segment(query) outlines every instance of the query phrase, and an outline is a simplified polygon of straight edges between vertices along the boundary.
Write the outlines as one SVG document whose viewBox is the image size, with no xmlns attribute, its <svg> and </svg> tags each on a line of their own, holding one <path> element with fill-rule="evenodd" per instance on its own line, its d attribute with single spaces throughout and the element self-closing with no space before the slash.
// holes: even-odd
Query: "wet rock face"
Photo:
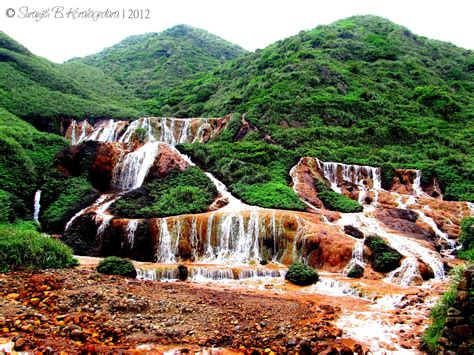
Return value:
<svg viewBox="0 0 474 355">
<path fill-rule="evenodd" d="M 119 143 L 101 143 L 96 151 L 95 158 L 89 172 L 89 179 L 94 186 L 101 191 L 106 191 L 111 188 L 111 184 L 113 176 L 114 169 L 124 152 L 124 146 Z"/>
<path fill-rule="evenodd" d="M 412 169 L 395 169 L 390 188 L 390 191 L 395 192 L 401 194 L 414 194 L 413 185 L 414 181 L 416 177 L 416 170 Z"/>
<path fill-rule="evenodd" d="M 151 181 L 158 178 L 163 178 L 167 176 L 171 173 L 175 171 L 182 171 L 188 167 L 189 165 L 179 154 L 177 151 L 166 145 L 160 145 L 158 154 L 155 159 L 153 164 L 148 173 L 146 181 Z"/>
<path fill-rule="evenodd" d="M 380 209 L 375 212 L 375 217 L 387 226 L 387 227 L 411 237 L 423 240 L 430 241 L 434 239 L 434 235 L 432 231 L 423 228 L 419 226 L 415 223 L 418 219 L 418 215 L 413 211 L 394 208 L 392 209 Z"/>
<path fill-rule="evenodd" d="M 56 156 L 55 160 L 57 169 L 65 175 L 68 176 L 78 176 L 85 172 L 89 171 L 90 167 L 91 167 L 101 143 L 95 142 L 87 142 L 83 144 L 71 146 L 59 152 Z"/>
<path fill-rule="evenodd" d="M 348 225 L 344 226 L 344 232 L 349 235 L 355 238 L 359 239 L 363 239 L 364 237 L 364 233 L 362 232 L 357 228 L 351 225 Z"/>
</svg>

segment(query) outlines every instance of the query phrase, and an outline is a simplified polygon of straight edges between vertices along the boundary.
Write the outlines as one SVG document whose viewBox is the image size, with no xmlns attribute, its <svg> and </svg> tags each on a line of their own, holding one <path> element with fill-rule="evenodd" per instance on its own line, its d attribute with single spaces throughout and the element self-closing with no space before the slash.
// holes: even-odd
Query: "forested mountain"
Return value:
<svg viewBox="0 0 474 355">
<path fill-rule="evenodd" d="M 151 33 L 129 37 L 119 43 L 96 54 L 79 59 L 75 59 L 70 62 L 81 62 L 101 69 L 119 83 L 123 85 L 128 91 L 141 98 L 150 98 L 164 90 L 173 88 L 185 80 L 191 79 L 194 75 L 200 72 L 210 72 L 226 61 L 243 55 L 247 52 L 241 48 L 203 30 L 184 25 L 179 25 L 158 33 Z"/>
<path fill-rule="evenodd" d="M 183 83 L 180 87 L 162 90 L 147 102 L 147 110 L 154 114 L 184 117 L 213 116 L 235 111 L 246 113 L 246 118 L 280 145 L 295 152 L 297 156 L 318 156 L 327 160 L 376 165 L 408 166 L 422 168 L 427 179 L 437 175 L 450 199 L 474 199 L 472 181 L 474 164 L 472 150 L 474 107 L 474 52 L 443 42 L 431 40 L 414 34 L 407 29 L 382 18 L 371 16 L 356 16 L 300 33 L 225 64 L 217 71 L 201 74 L 199 78 Z"/>
</svg>

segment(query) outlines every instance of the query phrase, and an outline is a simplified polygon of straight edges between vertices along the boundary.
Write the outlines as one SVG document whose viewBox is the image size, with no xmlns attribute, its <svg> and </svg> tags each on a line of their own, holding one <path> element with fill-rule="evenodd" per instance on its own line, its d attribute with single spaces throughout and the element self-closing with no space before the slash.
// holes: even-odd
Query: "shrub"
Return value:
<svg viewBox="0 0 474 355">
<path fill-rule="evenodd" d="M 9 193 L 5 191 L 0 189 L 0 223 L 4 223 L 9 222 L 11 217 L 12 217 L 12 212 L 10 200 L 10 195 Z"/>
<path fill-rule="evenodd" d="M 347 275 L 350 278 L 359 278 L 363 276 L 364 272 L 364 268 L 360 265 L 356 264 L 350 270 Z"/>
<path fill-rule="evenodd" d="M 285 276 L 285 279 L 297 285 L 301 286 L 305 286 L 310 285 L 316 283 L 319 279 L 319 275 L 317 271 L 313 268 L 309 266 L 302 263 L 296 262 L 289 266 L 288 271 Z"/>
<path fill-rule="evenodd" d="M 473 261 L 474 259 L 474 217 L 465 217 L 461 222 L 461 229 L 460 236 L 459 240 L 462 245 L 462 249 L 459 253 L 459 257 Z"/>
<path fill-rule="evenodd" d="M 119 275 L 127 277 L 136 278 L 137 274 L 136 270 L 133 264 L 130 260 L 121 258 L 115 256 L 111 256 L 101 260 L 97 268 L 97 272 L 110 275 Z"/>
<path fill-rule="evenodd" d="M 429 327 L 426 330 L 422 338 L 422 344 L 421 348 L 431 354 L 435 354 L 439 353 L 438 344 L 438 340 L 441 335 L 446 322 L 448 309 L 454 305 L 456 298 L 457 286 L 461 278 L 463 267 L 456 267 L 451 271 L 452 277 L 452 282 L 448 291 L 444 293 L 442 297 L 432 309 L 430 313 L 431 323 Z"/>
<path fill-rule="evenodd" d="M 51 268 L 60 268 L 76 266 L 79 262 L 73 256 L 71 249 L 59 241 L 42 234 L 31 228 L 32 225 L 5 225 L 0 227 L 0 271 L 5 272 L 9 270 L 20 269 L 26 269 L 35 270 Z"/>
<path fill-rule="evenodd" d="M 399 252 L 392 248 L 381 238 L 377 236 L 370 236 L 365 239 L 364 244 L 368 246 L 372 250 L 372 254 L 371 259 L 373 266 L 374 270 L 381 272 L 387 272 L 391 271 L 395 269 L 400 266 L 400 261 L 403 256 Z"/>
<path fill-rule="evenodd" d="M 315 185 L 318 191 L 318 196 L 319 198 L 327 209 L 338 211 L 346 213 L 350 213 L 361 212 L 363 209 L 361 205 L 358 202 L 351 199 L 344 195 L 335 192 L 331 190 L 321 181 L 316 181 Z"/>
</svg>

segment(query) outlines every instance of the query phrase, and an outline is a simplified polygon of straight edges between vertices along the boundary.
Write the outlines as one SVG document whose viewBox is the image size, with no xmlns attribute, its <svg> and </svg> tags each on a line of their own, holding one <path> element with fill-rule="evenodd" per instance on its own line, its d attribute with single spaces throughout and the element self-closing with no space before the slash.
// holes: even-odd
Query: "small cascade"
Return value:
<svg viewBox="0 0 474 355">
<path fill-rule="evenodd" d="M 34 209 L 33 218 L 37 223 L 39 220 L 39 216 L 41 205 L 40 206 L 41 194 L 41 190 L 37 190 L 35 193 L 34 198 Z"/>
<path fill-rule="evenodd" d="M 422 189 L 421 186 L 421 172 L 420 170 L 416 170 L 416 174 L 412 185 L 413 192 L 415 196 L 422 196 L 426 195 Z"/>
<path fill-rule="evenodd" d="M 352 252 L 352 257 L 348 264 L 347 265 L 344 270 L 344 273 L 349 273 L 354 266 L 358 265 L 362 267 L 366 266 L 365 265 L 364 258 L 364 240 L 362 239 L 357 239 Z"/>
<path fill-rule="evenodd" d="M 372 205 L 376 206 L 378 201 L 378 191 L 382 190 L 381 181 L 381 169 L 369 166 L 353 165 L 348 165 L 340 163 L 330 162 L 323 162 L 318 159 L 316 159 L 319 169 L 323 172 L 323 176 L 326 181 L 328 181 L 334 192 L 342 193 L 341 187 L 345 182 L 355 186 L 359 190 L 358 202 L 365 205 L 365 201 L 368 192 L 373 192 L 374 194 Z M 372 186 L 368 186 L 368 180 L 372 181 Z"/>
<path fill-rule="evenodd" d="M 147 280 L 156 281 L 157 279 L 156 271 L 151 269 L 142 269 L 136 268 L 137 276 L 136 278 L 140 280 Z"/>
<path fill-rule="evenodd" d="M 393 271 L 389 273 L 386 279 L 387 282 L 394 283 L 398 284 L 402 286 L 408 286 L 414 283 L 420 276 L 418 268 L 418 262 L 416 258 L 412 257 L 406 257 L 402 262 L 400 267 Z"/>
<path fill-rule="evenodd" d="M 112 142 L 117 141 L 118 136 L 117 129 L 121 121 L 115 121 L 111 119 L 104 125 L 103 123 L 98 129 L 94 129 L 92 133 L 86 138 L 88 140 L 102 142 Z"/>
<path fill-rule="evenodd" d="M 135 238 L 135 233 L 137 229 L 139 221 L 140 220 L 132 219 L 128 222 L 126 230 L 127 234 L 127 238 L 128 244 L 130 249 L 132 249 L 134 244 Z"/>
<path fill-rule="evenodd" d="M 245 269 L 238 271 L 237 276 L 238 279 L 243 279 L 264 278 L 283 278 L 286 274 L 286 270 L 280 269 L 269 269 L 260 268 L 256 269 Z"/>
<path fill-rule="evenodd" d="M 166 218 L 159 219 L 160 237 L 157 253 L 157 262 L 162 263 L 172 263 L 176 261 L 176 250 L 172 250 L 172 237 L 168 229 L 168 224 Z"/>
<path fill-rule="evenodd" d="M 321 277 L 320 280 L 313 285 L 308 287 L 304 292 L 311 293 L 316 293 L 329 295 L 334 296 L 349 296 L 353 297 L 362 298 L 362 293 L 358 290 L 354 288 L 348 283 L 329 278 Z"/>
<path fill-rule="evenodd" d="M 80 216 L 82 215 L 89 210 L 95 208 L 103 203 L 112 196 L 109 194 L 103 194 L 90 206 L 87 207 L 79 211 L 67 222 L 65 227 L 65 231 L 67 231 L 72 223 Z"/>
<path fill-rule="evenodd" d="M 228 204 L 219 210 L 222 211 L 239 211 L 250 208 L 251 206 L 246 205 L 234 196 L 228 191 L 226 186 L 213 175 L 207 172 L 205 173 L 214 184 L 216 188 L 220 195 L 228 200 Z M 259 208 L 257 207 L 251 207 L 254 208 Z"/>
<path fill-rule="evenodd" d="M 190 279 L 195 282 L 221 281 L 222 280 L 234 280 L 234 273 L 232 269 L 211 268 L 203 267 L 193 267 L 190 271 Z"/>
<path fill-rule="evenodd" d="M 114 186 L 122 190 L 131 190 L 140 187 L 143 183 L 147 175 L 149 170 L 153 164 L 159 149 L 160 142 L 147 142 L 138 149 L 124 156 L 117 165 L 114 170 L 113 177 L 113 182 Z"/>
<path fill-rule="evenodd" d="M 146 137 L 144 137 L 146 141 L 151 142 L 156 141 L 153 128 L 151 124 L 149 116 L 144 118 L 138 119 L 130 123 L 125 132 L 119 140 L 119 142 L 125 143 L 129 143 L 137 129 L 143 129 L 146 133 Z"/>
<path fill-rule="evenodd" d="M 77 122 L 74 120 L 72 120 L 71 125 L 71 145 L 76 145 L 77 143 L 77 132 L 76 134 L 77 126 Z"/>
<path fill-rule="evenodd" d="M 451 251 L 455 249 L 457 245 L 455 241 L 450 239 L 449 238 L 448 234 L 440 230 L 436 223 L 435 222 L 432 218 L 427 216 L 422 210 L 415 210 L 418 215 L 424 223 L 428 224 L 432 229 L 439 240 L 444 240 L 447 245 L 447 249 L 443 244 L 442 248 L 448 250 L 446 251 Z M 425 205 L 422 209 L 429 210 L 430 210 L 429 206 Z"/>
<path fill-rule="evenodd" d="M 161 127 L 161 136 L 159 140 L 168 144 L 173 145 L 173 146 L 177 144 L 176 137 L 175 139 L 174 132 L 174 127 L 175 119 L 171 118 L 170 119 L 166 118 L 162 118 L 160 119 Z M 170 124 L 167 124 L 169 120 Z"/>
<path fill-rule="evenodd" d="M 469 209 L 471 217 L 472 216 L 474 216 L 474 203 L 470 202 L 467 202 L 468 209 Z"/>
<path fill-rule="evenodd" d="M 96 235 L 97 238 L 101 237 L 110 223 L 114 216 L 108 213 L 107 212 L 107 211 L 111 204 L 113 204 L 120 196 L 109 195 L 110 197 L 108 201 L 99 205 L 98 206 L 95 212 L 94 220 L 99 224 Z"/>
<path fill-rule="evenodd" d="M 417 242 L 407 237 L 386 231 L 377 219 L 372 216 L 367 216 L 362 213 L 355 213 L 353 214 L 343 214 L 341 219 L 336 222 L 341 226 L 348 225 L 355 226 L 367 235 L 378 235 L 387 241 L 389 245 L 414 263 L 418 264 L 417 259 L 421 260 L 433 270 L 435 279 L 444 279 L 444 267 L 437 253 L 424 247 Z M 410 266 L 409 261 L 402 263 L 400 267 L 392 272 L 398 277 L 390 277 L 386 281 L 400 282 L 413 279 L 413 274 L 414 270 Z M 418 266 L 415 272 L 419 275 Z"/>
<path fill-rule="evenodd" d="M 456 242 L 450 239 L 446 232 L 441 231 L 433 219 L 425 214 L 422 210 L 418 209 L 411 209 L 416 212 L 421 220 L 425 223 L 429 225 L 439 240 L 444 240 L 448 247 L 445 249 L 448 251 L 454 250 L 457 246 Z M 401 209 L 408 209 L 408 206 L 416 204 L 416 198 L 412 195 L 404 195 L 398 194 L 398 196 L 395 201 L 396 201 L 398 205 L 397 207 Z M 430 207 L 426 204 L 423 209 L 430 211 Z M 407 198 L 405 202 L 403 202 L 403 198 Z M 415 193 L 418 195 L 419 191 Z M 417 171 L 418 176 L 419 171 Z"/>
<path fill-rule="evenodd" d="M 136 268 L 137 274 L 137 279 L 155 281 L 178 281 L 178 271 L 177 267 L 173 268 L 169 268 L 149 269 Z"/>
<path fill-rule="evenodd" d="M 178 144 L 187 143 L 189 128 L 190 130 L 190 124 L 191 120 L 189 119 L 185 119 L 187 120 L 182 120 L 182 123 L 180 132 L 178 140 Z"/>
</svg>

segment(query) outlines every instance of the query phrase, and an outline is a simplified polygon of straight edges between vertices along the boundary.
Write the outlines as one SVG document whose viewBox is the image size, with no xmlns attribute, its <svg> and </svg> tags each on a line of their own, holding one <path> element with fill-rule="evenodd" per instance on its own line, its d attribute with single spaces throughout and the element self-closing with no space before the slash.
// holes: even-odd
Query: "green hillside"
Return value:
<svg viewBox="0 0 474 355">
<path fill-rule="evenodd" d="M 148 98 L 160 93 L 164 88 L 168 89 L 176 86 L 184 80 L 190 79 L 199 72 L 208 72 L 214 70 L 223 62 L 240 56 L 246 53 L 243 49 L 203 30 L 184 25 L 178 25 L 159 33 L 151 33 L 129 37 L 121 42 L 96 54 L 84 58 L 71 60 L 74 62 L 82 62 L 101 69 L 136 96 L 144 98 Z"/>
<path fill-rule="evenodd" d="M 0 107 L 0 224 L 7 221 L 13 222 L 17 218 L 31 218 L 34 192 L 44 184 L 52 168 L 55 154 L 60 150 L 68 146 L 68 141 L 56 135 L 40 132 L 29 124 Z"/>
<path fill-rule="evenodd" d="M 260 135 L 269 134 L 276 143 L 299 156 L 317 156 L 324 160 L 368 164 L 387 167 L 410 167 L 423 169 L 425 180 L 436 174 L 449 199 L 474 200 L 474 157 L 472 147 L 474 107 L 474 52 L 447 43 L 431 40 L 415 35 L 408 30 L 385 19 L 373 16 L 357 16 L 306 31 L 224 64 L 219 70 L 204 74 L 175 88 L 163 90 L 147 102 L 147 110 L 158 115 L 174 115 L 186 117 L 221 115 L 231 111 L 247 112 L 247 117 L 260 131 Z"/>
<path fill-rule="evenodd" d="M 132 107 L 138 106 L 138 100 L 127 94 L 122 87 L 102 71 L 80 63 L 55 64 L 43 58 L 36 56 L 2 32 L 0 32 L 0 106 L 19 117 L 31 122 L 40 129 L 58 132 L 58 123 L 60 117 L 82 118 L 87 117 L 95 118 L 110 117 L 124 118 L 140 116 L 140 112 Z"/>
</svg>

